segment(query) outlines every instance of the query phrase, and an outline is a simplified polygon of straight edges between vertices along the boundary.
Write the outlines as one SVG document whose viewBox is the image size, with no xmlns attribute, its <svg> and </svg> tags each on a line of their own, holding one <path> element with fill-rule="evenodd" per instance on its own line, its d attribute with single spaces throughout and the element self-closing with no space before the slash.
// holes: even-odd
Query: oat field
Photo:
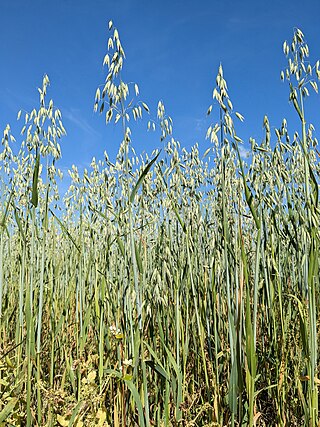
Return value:
<svg viewBox="0 0 320 427">
<path fill-rule="evenodd" d="M 319 154 L 315 129 L 304 112 L 310 91 L 318 92 L 320 61 L 312 62 L 303 33 L 296 28 L 292 41 L 282 44 L 288 67 L 280 73 L 297 119 L 297 129 L 289 130 L 285 118 L 271 125 L 265 115 L 263 141 L 250 140 L 250 154 L 244 157 L 243 142 L 237 132 L 237 122 L 245 120 L 232 104 L 222 66 L 218 70 L 207 120 L 211 119 L 202 151 L 197 144 L 187 151 L 175 138 L 173 122 L 161 100 L 155 113 L 143 102 L 137 85 L 122 80 L 125 55 L 118 31 L 110 21 L 108 51 L 103 61 L 106 78 L 95 92 L 94 109 L 107 124 L 121 127 L 122 133 L 117 159 L 109 159 L 106 152 L 92 162 L 89 168 L 80 172 L 76 165 L 69 171 L 71 184 L 64 197 L 58 190 L 61 177 L 59 166 L 65 132 L 62 115 L 48 95 L 49 78 L 45 75 L 39 93 L 39 105 L 29 112 L 18 113 L 22 133 L 15 139 L 8 124 L 3 133 L 0 158 L 1 179 L 0 236 L 0 426 L 112 426 L 116 427 L 215 426 L 318 426 L 319 357 L 318 352 L 319 320 Z M 134 120 L 158 135 L 164 149 L 139 155 L 130 126 Z"/>
</svg>

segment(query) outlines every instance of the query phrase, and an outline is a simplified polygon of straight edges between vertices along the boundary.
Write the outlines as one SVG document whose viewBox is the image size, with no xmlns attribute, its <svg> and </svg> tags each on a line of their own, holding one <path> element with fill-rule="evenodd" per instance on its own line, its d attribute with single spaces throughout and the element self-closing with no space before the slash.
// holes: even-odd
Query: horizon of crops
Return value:
<svg viewBox="0 0 320 427">
<path fill-rule="evenodd" d="M 107 70 L 106 80 L 96 91 L 94 109 L 122 129 L 123 137 L 116 160 L 111 162 L 106 153 L 81 174 L 75 165 L 70 171 L 71 185 L 61 201 L 58 189 L 60 172 L 57 167 L 61 152 L 59 141 L 65 134 L 60 111 L 47 99 L 48 77 L 44 76 L 38 107 L 23 116 L 22 141 L 17 152 L 12 147 L 16 143 L 8 124 L 4 131 L 0 158 L 1 180 L 0 239 L 0 426 L 313 426 L 318 426 L 318 402 L 319 248 L 319 153 L 313 127 L 306 116 L 304 107 L 310 89 L 318 91 L 316 80 L 320 78 L 319 60 L 314 65 L 309 62 L 309 50 L 301 30 L 295 29 L 292 42 L 282 45 L 289 64 L 280 76 L 289 85 L 289 97 L 300 123 L 300 130 L 290 134 L 285 118 L 272 134 L 268 118 L 264 118 L 265 135 L 260 144 L 252 138 L 250 158 L 241 157 L 242 140 L 236 131 L 236 120 L 245 120 L 233 107 L 221 65 L 218 71 L 209 114 L 219 117 L 207 130 L 208 148 L 202 156 L 196 143 L 188 152 L 174 138 L 173 122 L 160 100 L 155 121 L 149 120 L 148 129 L 158 132 L 165 149 L 139 156 L 135 152 L 129 119 L 139 120 L 150 113 L 148 106 L 140 100 L 138 85 L 126 83 L 120 79 L 125 57 L 118 31 L 110 20 L 108 50 L 103 62 Z"/>
</svg>

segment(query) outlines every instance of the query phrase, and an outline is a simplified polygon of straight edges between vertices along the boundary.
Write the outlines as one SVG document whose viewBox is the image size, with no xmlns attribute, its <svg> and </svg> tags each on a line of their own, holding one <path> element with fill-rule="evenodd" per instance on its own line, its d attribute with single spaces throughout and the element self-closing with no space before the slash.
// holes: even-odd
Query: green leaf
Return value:
<svg viewBox="0 0 320 427">
<path fill-rule="evenodd" d="M 74 239 L 69 232 L 65 226 L 62 222 L 54 213 L 50 208 L 49 210 L 50 212 L 55 218 L 59 224 L 62 230 L 69 238 L 79 252 L 80 252 L 80 249 L 76 243 Z"/>
<path fill-rule="evenodd" d="M 35 208 L 38 206 L 38 180 L 39 176 L 40 160 L 40 154 L 38 153 L 36 157 L 36 161 L 33 173 L 32 193 L 32 197 L 31 202 Z"/>
<path fill-rule="evenodd" d="M 68 425 L 68 427 L 72 427 L 73 426 L 77 416 L 80 411 L 80 410 L 82 406 L 82 401 L 80 401 L 76 406 L 73 411 L 70 419 Z"/>
<path fill-rule="evenodd" d="M 162 377 L 166 380 L 169 381 L 170 381 L 169 375 L 166 372 L 160 365 L 151 360 L 146 360 L 145 362 L 150 368 L 156 372 Z"/>
<path fill-rule="evenodd" d="M 139 425 L 140 427 L 144 427 L 145 423 L 143 407 L 139 393 L 137 389 L 134 384 L 130 381 L 123 378 L 121 373 L 113 369 L 105 369 L 105 373 L 110 375 L 114 375 L 116 377 L 120 380 L 124 381 L 125 385 L 126 384 L 130 391 L 134 400 L 135 400 L 136 406 L 138 410 L 139 416 Z"/>
<path fill-rule="evenodd" d="M 125 250 L 124 245 L 120 237 L 117 235 L 116 239 L 120 250 L 123 257 L 125 257 Z"/>
<path fill-rule="evenodd" d="M 135 251 L 136 259 L 140 275 L 141 274 L 143 273 L 143 269 L 142 260 L 140 254 L 139 248 L 137 244 L 136 243 L 135 241 L 134 243 L 135 247 Z"/>
<path fill-rule="evenodd" d="M 229 384 L 229 407 L 232 413 L 236 415 L 237 409 L 237 395 L 238 385 L 237 387 L 238 379 L 237 364 L 233 362 L 231 369 Z"/>
<path fill-rule="evenodd" d="M 127 374 L 125 374 L 123 378 L 123 379 L 127 381 L 131 381 L 133 377 L 133 375 Z"/>
<path fill-rule="evenodd" d="M 5 211 L 3 215 L 3 217 L 0 224 L 3 228 L 4 227 L 6 223 L 6 221 L 8 214 L 9 210 L 9 206 L 13 196 L 14 191 L 13 187 L 10 193 L 9 199 L 6 205 Z"/>
<path fill-rule="evenodd" d="M 160 152 L 150 161 L 142 172 L 136 184 L 131 193 L 130 198 L 130 203 L 132 203 L 137 192 L 143 181 L 153 165 L 157 159 L 160 153 Z"/>
<path fill-rule="evenodd" d="M 0 413 L 0 423 L 6 420 L 10 414 L 11 414 L 18 400 L 18 398 L 12 398 L 6 405 Z"/>
<path fill-rule="evenodd" d="M 138 391 L 134 384 L 130 381 L 126 380 L 124 380 L 125 383 L 131 392 L 132 396 L 135 401 L 137 409 L 138 409 L 139 417 L 139 425 L 140 427 L 144 427 L 145 425 L 145 421 L 143 408 L 140 396 Z"/>
<path fill-rule="evenodd" d="M 18 226 L 18 228 L 21 234 L 23 241 L 26 242 L 26 238 L 25 235 L 21 222 L 16 206 L 12 203 L 13 206 L 15 219 Z"/>
<path fill-rule="evenodd" d="M 251 190 L 248 186 L 246 180 L 245 175 L 242 158 L 241 157 L 239 149 L 238 144 L 236 144 L 235 147 L 238 157 L 243 183 L 245 193 L 245 197 L 250 210 L 254 220 L 258 230 L 259 228 L 260 230 L 260 220 L 256 209 L 254 203 L 254 197 Z"/>
<path fill-rule="evenodd" d="M 151 360 L 145 360 L 145 363 L 153 369 L 155 370 L 161 375 L 168 381 L 170 381 L 170 376 L 166 371 L 164 367 L 161 363 L 156 353 L 149 345 L 146 341 L 144 341 L 144 345 L 145 345 L 156 362 L 156 363 Z"/>
</svg>

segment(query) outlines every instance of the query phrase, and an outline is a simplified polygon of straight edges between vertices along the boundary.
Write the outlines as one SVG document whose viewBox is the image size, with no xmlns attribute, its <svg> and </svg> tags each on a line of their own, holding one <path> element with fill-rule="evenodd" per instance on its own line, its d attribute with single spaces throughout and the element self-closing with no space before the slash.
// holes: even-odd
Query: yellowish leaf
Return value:
<svg viewBox="0 0 320 427">
<path fill-rule="evenodd" d="M 88 381 L 92 383 L 92 381 L 93 383 L 96 377 L 96 371 L 94 370 L 90 372 L 87 377 Z"/>
<path fill-rule="evenodd" d="M 96 417 L 99 421 L 98 422 L 98 426 L 101 427 L 102 427 L 106 419 L 106 412 L 104 410 L 100 409 L 99 409 L 97 413 Z"/>
<path fill-rule="evenodd" d="M 57 420 L 60 426 L 65 427 L 67 427 L 69 425 L 69 421 L 67 420 L 62 416 L 58 414 L 57 416 Z"/>
</svg>

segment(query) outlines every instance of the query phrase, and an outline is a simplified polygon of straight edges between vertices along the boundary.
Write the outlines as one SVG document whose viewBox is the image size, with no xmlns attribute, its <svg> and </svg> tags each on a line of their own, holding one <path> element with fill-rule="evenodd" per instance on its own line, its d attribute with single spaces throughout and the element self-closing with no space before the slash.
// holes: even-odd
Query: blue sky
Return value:
<svg viewBox="0 0 320 427">
<path fill-rule="evenodd" d="M 21 123 L 15 122 L 18 109 L 29 111 L 38 105 L 38 91 L 44 73 L 48 73 L 51 83 L 48 95 L 61 110 L 68 135 L 62 141 L 62 158 L 59 166 L 65 170 L 73 163 L 83 167 L 89 164 L 92 157 L 101 158 L 105 149 L 113 160 L 122 137 L 113 125 L 106 127 L 104 118 L 93 112 L 95 90 L 104 80 L 107 71 L 102 69 L 102 60 L 106 52 L 108 36 L 108 21 L 112 19 L 120 34 L 127 58 L 124 68 L 124 79 L 138 83 L 141 97 L 155 114 L 158 100 L 162 99 L 174 123 L 174 135 L 186 148 L 198 141 L 202 152 L 210 145 L 204 138 L 210 122 L 205 115 L 210 102 L 218 68 L 221 61 L 235 109 L 245 115 L 245 122 L 238 125 L 238 133 L 245 141 L 247 148 L 250 135 L 260 141 L 263 135 L 262 125 L 264 114 L 268 115 L 272 127 L 278 127 L 285 116 L 292 134 L 296 128 L 295 117 L 288 102 L 288 86 L 280 81 L 280 71 L 287 65 L 282 50 L 282 41 L 291 39 L 294 26 L 301 28 L 309 45 L 312 63 L 320 57 L 320 1 L 261 1 L 213 0 L 209 1 L 97 0 L 0 0 L 0 50 L 1 56 L 0 79 L 0 130 L 9 122 L 18 142 Z M 146 121 L 133 128 L 133 144 L 138 154 L 161 146 L 158 134 L 146 133 Z M 307 105 L 307 113 L 317 130 L 319 126 L 320 99 L 313 95 Z"/>
</svg>

